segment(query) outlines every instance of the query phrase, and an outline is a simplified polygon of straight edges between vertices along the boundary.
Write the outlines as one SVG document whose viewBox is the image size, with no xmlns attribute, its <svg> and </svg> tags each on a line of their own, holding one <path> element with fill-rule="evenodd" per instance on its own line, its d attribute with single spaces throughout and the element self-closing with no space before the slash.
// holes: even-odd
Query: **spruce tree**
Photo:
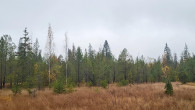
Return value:
<svg viewBox="0 0 195 110">
<path fill-rule="evenodd" d="M 179 76 L 180 80 L 182 84 L 186 84 L 186 83 L 188 79 L 187 78 L 187 74 L 185 73 L 180 73 Z"/>
<path fill-rule="evenodd" d="M 168 66 L 172 66 L 172 56 L 171 51 L 167 44 L 167 42 L 164 49 L 164 56 L 163 63 L 164 61 L 164 66 L 167 65 Z"/>
<path fill-rule="evenodd" d="M 81 79 L 80 81 L 81 77 L 80 79 L 81 75 L 81 68 L 82 58 L 83 56 L 82 51 L 80 47 L 78 47 L 77 50 L 76 54 L 77 68 L 77 82 L 78 86 L 79 86 Z"/>
<path fill-rule="evenodd" d="M 111 50 L 107 40 L 105 40 L 102 52 L 103 52 L 103 56 L 107 58 L 111 58 L 112 56 Z"/>
<path fill-rule="evenodd" d="M 171 83 L 169 79 L 166 83 L 165 88 L 165 94 L 169 95 L 173 95 L 173 88 Z"/>
<path fill-rule="evenodd" d="M 54 92 L 61 94 L 61 93 L 66 92 L 63 81 L 59 80 L 56 80 L 54 84 Z"/>
<path fill-rule="evenodd" d="M 18 74 L 21 79 L 20 78 L 20 82 L 22 82 L 22 83 L 26 81 L 27 78 L 32 76 L 32 71 L 33 67 L 32 60 L 32 50 L 31 43 L 30 39 L 28 35 L 27 28 L 25 28 L 24 33 L 24 37 L 21 37 L 19 43 L 17 55 L 19 60 L 18 61 L 18 67 L 19 69 Z"/>
</svg>

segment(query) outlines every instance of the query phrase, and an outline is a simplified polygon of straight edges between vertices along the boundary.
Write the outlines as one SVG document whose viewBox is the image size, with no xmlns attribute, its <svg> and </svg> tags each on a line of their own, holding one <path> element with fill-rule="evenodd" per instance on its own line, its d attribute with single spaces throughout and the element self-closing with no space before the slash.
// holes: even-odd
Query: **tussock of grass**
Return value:
<svg viewBox="0 0 195 110">
<path fill-rule="evenodd" d="M 84 87 L 76 88 L 75 92 L 67 94 L 54 94 L 52 90 L 46 89 L 43 91 L 38 91 L 36 98 L 31 97 L 23 91 L 21 95 L 12 96 L 10 101 L 5 101 L 1 98 L 0 99 L 0 108 L 3 110 L 28 110 L 26 109 L 35 110 L 53 110 L 51 109 L 60 110 L 65 110 L 63 109 L 71 110 L 69 109 L 76 110 L 111 110 L 150 110 L 195 110 L 195 86 L 183 85 L 179 85 L 176 83 L 172 83 L 173 85 L 174 92 L 173 96 L 168 96 L 164 94 L 164 89 L 165 83 L 155 83 L 153 84 L 135 84 L 131 86 L 118 87 L 116 84 L 109 85 L 109 89 L 104 89 L 100 87 L 90 87 L 92 88 Z M 3 91 L 0 91 L 0 98 L 2 97 Z M 10 94 L 4 94 L 5 96 Z M 97 91 L 98 88 L 98 93 Z"/>
</svg>

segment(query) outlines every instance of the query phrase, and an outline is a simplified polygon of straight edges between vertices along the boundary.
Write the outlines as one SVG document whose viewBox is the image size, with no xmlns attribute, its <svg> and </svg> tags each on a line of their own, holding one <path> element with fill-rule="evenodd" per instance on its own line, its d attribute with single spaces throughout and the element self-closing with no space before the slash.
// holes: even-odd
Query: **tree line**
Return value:
<svg viewBox="0 0 195 110">
<path fill-rule="evenodd" d="M 32 43 L 27 28 L 24 29 L 24 35 L 20 37 L 18 46 L 13 42 L 11 36 L 7 35 L 1 36 L 0 41 L 0 87 L 1 89 L 6 86 L 11 88 L 15 85 L 20 85 L 25 88 L 36 88 L 40 89 L 53 84 L 57 81 L 59 81 L 63 84 L 71 84 L 76 86 L 80 86 L 83 82 L 91 86 L 99 86 L 103 82 L 107 84 L 114 83 L 120 83 L 122 84 L 126 82 L 128 84 L 139 83 L 164 82 L 167 78 L 171 81 L 181 81 L 182 83 L 191 82 L 195 82 L 195 54 L 191 55 L 188 50 L 187 44 L 186 43 L 180 59 L 178 60 L 177 54 L 172 54 L 168 44 L 166 44 L 164 50 L 164 54 L 157 59 L 152 59 L 151 61 L 147 61 L 143 55 L 140 57 L 136 57 L 135 61 L 126 48 L 122 50 L 118 58 L 114 57 L 110 48 L 110 46 L 107 40 L 105 40 L 104 44 L 98 51 L 94 50 L 90 43 L 88 49 L 83 50 L 79 47 L 72 46 L 72 48 L 67 48 L 67 51 L 65 53 L 67 57 L 63 57 L 63 55 L 57 56 L 54 51 L 53 33 L 50 25 L 48 31 L 48 36 L 46 48 L 46 52 L 45 56 L 42 56 L 42 52 L 39 45 L 38 39 Z"/>
</svg>

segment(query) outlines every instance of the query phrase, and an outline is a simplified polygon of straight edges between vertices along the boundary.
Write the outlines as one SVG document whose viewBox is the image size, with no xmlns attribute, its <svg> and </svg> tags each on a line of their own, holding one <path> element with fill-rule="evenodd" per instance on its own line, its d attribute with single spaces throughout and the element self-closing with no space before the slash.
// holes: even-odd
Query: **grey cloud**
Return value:
<svg viewBox="0 0 195 110">
<path fill-rule="evenodd" d="M 9 0 L 3 1 L 0 1 L 0 35 L 6 34 L 10 34 L 13 38 L 16 44 L 18 44 L 19 37 L 23 35 L 23 31 L 24 27 L 28 27 L 28 29 L 32 34 L 34 40 L 37 36 L 41 44 L 41 48 L 44 50 L 47 33 L 48 23 L 51 23 L 54 33 L 54 37 L 56 44 L 56 54 L 63 54 L 63 47 L 64 33 L 68 31 L 69 43 L 70 49 L 73 43 L 77 46 L 81 46 L 83 49 L 88 48 L 88 44 L 91 43 L 94 48 L 98 50 L 100 45 L 107 39 L 116 58 L 123 48 L 127 48 L 130 54 L 134 56 L 141 55 L 153 57 L 157 58 L 158 56 L 162 55 L 165 43 L 167 42 L 173 52 L 176 52 L 179 56 L 183 48 L 185 43 L 187 43 L 191 52 L 195 51 L 194 45 L 195 41 L 195 19 L 195 0 L 135 0 L 64 0 L 33 0 L 29 1 L 25 0 Z"/>
</svg>

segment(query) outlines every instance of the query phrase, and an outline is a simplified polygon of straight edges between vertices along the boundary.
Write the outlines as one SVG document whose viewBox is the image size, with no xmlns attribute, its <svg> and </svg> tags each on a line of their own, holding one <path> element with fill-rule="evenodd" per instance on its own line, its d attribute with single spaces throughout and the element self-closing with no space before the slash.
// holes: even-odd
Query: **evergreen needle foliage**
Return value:
<svg viewBox="0 0 195 110">
<path fill-rule="evenodd" d="M 165 89 L 165 94 L 169 95 L 173 95 L 173 88 L 171 82 L 169 80 L 166 82 Z"/>
<path fill-rule="evenodd" d="M 106 81 L 106 80 L 102 81 L 101 82 L 101 87 L 106 88 L 108 87 L 108 85 Z"/>
<path fill-rule="evenodd" d="M 181 83 L 184 84 L 186 84 L 187 80 L 187 75 L 184 73 L 179 75 Z"/>
<path fill-rule="evenodd" d="M 55 93 L 59 93 L 60 94 L 66 92 L 66 90 L 62 81 L 58 80 L 57 81 L 56 80 L 54 84 L 54 88 L 53 88 Z"/>
<path fill-rule="evenodd" d="M 87 81 L 87 86 L 90 87 L 94 86 L 93 85 L 93 84 L 90 80 L 88 83 Z"/>
<path fill-rule="evenodd" d="M 34 43 L 29 34 L 26 27 L 22 36 L 21 35 L 17 46 L 13 41 L 10 35 L 4 35 L 0 36 L 0 89 L 7 87 L 7 85 L 13 89 L 13 93 L 16 94 L 20 91 L 20 87 L 26 89 L 31 94 L 34 87 L 39 89 L 46 87 L 53 88 L 54 92 L 58 93 L 62 93 L 64 92 L 68 93 L 74 91 L 74 87 L 78 84 L 78 86 L 86 84 L 86 82 L 88 87 L 99 85 L 106 89 L 109 85 L 107 84 L 116 83 L 120 86 L 124 86 L 130 84 L 136 83 L 159 82 L 165 82 L 168 77 L 170 81 L 181 81 L 182 83 L 191 82 L 195 82 L 195 54 L 191 55 L 186 44 L 181 55 L 180 61 L 178 61 L 177 54 L 172 55 L 171 50 L 167 44 L 165 45 L 164 52 L 163 56 L 156 59 L 148 57 L 141 56 L 133 57 L 130 53 L 125 47 L 120 53 L 118 58 L 115 57 L 112 52 L 109 44 L 106 39 L 104 43 L 97 52 L 90 43 L 88 49 L 82 50 L 80 46 L 76 47 L 73 43 L 72 48 L 69 46 L 64 59 L 62 55 L 57 56 L 54 51 L 54 38 L 52 29 L 50 24 L 48 30 L 47 42 L 46 47 L 46 54 L 42 57 L 42 52 L 37 38 Z M 12 85 L 17 82 L 18 85 Z"/>
<path fill-rule="evenodd" d="M 128 80 L 123 80 L 119 82 L 118 85 L 119 86 L 124 86 L 128 85 Z"/>
<path fill-rule="evenodd" d="M 21 89 L 19 83 L 18 85 L 17 83 L 13 85 L 11 91 L 12 89 L 13 94 L 15 95 L 19 93 L 21 93 Z"/>
</svg>

